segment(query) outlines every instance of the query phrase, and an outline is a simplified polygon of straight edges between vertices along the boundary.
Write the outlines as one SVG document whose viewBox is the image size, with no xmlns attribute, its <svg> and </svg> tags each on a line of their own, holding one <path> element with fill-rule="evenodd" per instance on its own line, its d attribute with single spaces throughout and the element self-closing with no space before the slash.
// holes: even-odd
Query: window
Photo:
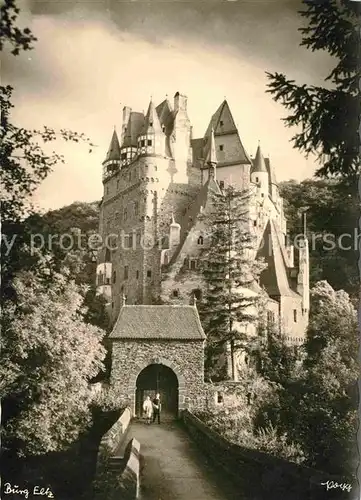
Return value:
<svg viewBox="0 0 361 500">
<path fill-rule="evenodd" d="M 223 127 L 224 123 L 221 119 L 220 124 L 221 127 L 222 125 Z"/>
<path fill-rule="evenodd" d="M 145 140 L 141 140 L 141 147 L 144 147 L 145 145 Z"/>
<path fill-rule="evenodd" d="M 256 177 L 256 183 L 260 182 L 259 181 L 259 177 Z"/>
<path fill-rule="evenodd" d="M 117 190 L 119 187 L 119 182 L 121 181 L 117 180 Z"/>
<path fill-rule="evenodd" d="M 147 270 L 147 277 L 150 278 L 151 276 L 151 270 Z"/>
<path fill-rule="evenodd" d="M 141 233 L 137 233 L 136 239 L 137 245 L 140 245 L 141 243 Z"/>
<path fill-rule="evenodd" d="M 112 306 L 111 304 L 112 310 L 114 307 L 114 302 L 112 302 Z"/>
<path fill-rule="evenodd" d="M 123 218 L 125 222 L 127 219 L 127 208 L 125 208 L 123 212 Z"/>
<path fill-rule="evenodd" d="M 293 311 L 294 322 L 296 323 L 297 321 L 297 311 L 295 308 Z"/>
<path fill-rule="evenodd" d="M 224 145 L 219 145 L 219 150 L 222 151 L 224 150 Z"/>
<path fill-rule="evenodd" d="M 217 392 L 217 403 L 219 404 L 223 403 L 223 395 L 221 393 Z"/>
<path fill-rule="evenodd" d="M 125 266 L 124 269 L 124 279 L 127 280 L 128 278 L 128 273 L 129 271 L 128 266 Z"/>
<path fill-rule="evenodd" d="M 116 271 L 113 271 L 113 283 L 116 283 Z"/>
<path fill-rule="evenodd" d="M 150 146 L 152 146 L 152 140 L 148 139 L 147 141 L 147 145 Z"/>
<path fill-rule="evenodd" d="M 219 181 L 219 185 L 220 189 L 224 189 L 224 181 Z"/>
<path fill-rule="evenodd" d="M 108 277 L 106 277 L 106 285 L 110 285 L 110 278 Z"/>
<path fill-rule="evenodd" d="M 98 283 L 99 287 L 101 285 L 103 285 L 103 274 L 101 271 L 98 275 Z"/>
<path fill-rule="evenodd" d="M 275 321 L 275 315 L 273 311 L 267 311 L 267 319 L 268 323 L 272 323 L 272 325 Z"/>
<path fill-rule="evenodd" d="M 261 197 L 264 197 L 264 193 L 261 193 Z"/>
<path fill-rule="evenodd" d="M 257 224 L 257 221 L 255 220 L 254 219 L 253 224 L 256 228 Z"/>
<path fill-rule="evenodd" d="M 197 241 L 198 245 L 203 245 L 204 243 L 204 239 L 202 235 L 200 235 Z"/>
<path fill-rule="evenodd" d="M 109 188 L 107 185 L 106 189 L 106 193 L 108 196 L 109 192 Z"/>
<path fill-rule="evenodd" d="M 136 279 L 139 279 L 139 270 L 137 270 L 136 273 Z"/>
<path fill-rule="evenodd" d="M 173 290 L 172 295 L 174 298 L 178 298 L 179 296 L 179 291 L 177 290 Z"/>
<path fill-rule="evenodd" d="M 195 270 L 196 268 L 196 260 L 190 260 L 190 268 L 191 270 Z"/>
</svg>

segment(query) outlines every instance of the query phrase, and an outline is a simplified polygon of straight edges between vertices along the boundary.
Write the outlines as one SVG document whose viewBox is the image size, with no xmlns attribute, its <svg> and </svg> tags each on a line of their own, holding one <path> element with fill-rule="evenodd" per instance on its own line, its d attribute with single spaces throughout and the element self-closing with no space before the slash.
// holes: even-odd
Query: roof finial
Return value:
<svg viewBox="0 0 361 500">
<path fill-rule="evenodd" d="M 122 305 L 125 306 L 126 304 L 126 297 L 124 293 L 123 292 L 122 301 Z"/>
<path fill-rule="evenodd" d="M 213 124 L 212 126 L 210 140 L 210 146 L 207 158 L 207 163 L 209 167 L 209 177 L 213 177 L 215 180 L 216 174 L 216 170 L 217 160 L 215 142 Z"/>
</svg>

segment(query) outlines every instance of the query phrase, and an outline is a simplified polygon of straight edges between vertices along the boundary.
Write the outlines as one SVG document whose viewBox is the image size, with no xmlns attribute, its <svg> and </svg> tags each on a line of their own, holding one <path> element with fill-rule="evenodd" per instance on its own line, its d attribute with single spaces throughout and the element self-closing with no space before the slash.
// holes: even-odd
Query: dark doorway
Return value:
<svg viewBox="0 0 361 500">
<path fill-rule="evenodd" d="M 142 417 L 142 407 L 144 399 L 149 395 L 152 400 L 157 392 L 160 394 L 162 405 L 162 412 L 169 415 L 176 416 L 178 412 L 178 380 L 176 375 L 173 370 L 162 364 L 151 364 L 141 371 L 138 376 L 136 384 L 136 406 L 135 410 L 138 417 Z"/>
</svg>

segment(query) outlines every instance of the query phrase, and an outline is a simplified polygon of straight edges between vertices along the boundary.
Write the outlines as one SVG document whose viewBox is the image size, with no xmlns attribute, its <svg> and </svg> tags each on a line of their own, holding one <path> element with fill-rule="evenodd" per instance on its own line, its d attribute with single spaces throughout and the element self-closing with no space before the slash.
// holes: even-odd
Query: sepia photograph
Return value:
<svg viewBox="0 0 361 500">
<path fill-rule="evenodd" d="M 359 415 L 360 331 L 358 321 L 360 290 L 360 164 L 361 0 L 0 0 L 1 100 L 1 340 L 0 345 L 1 499 L 120 500 L 359 500 Z"/>
</svg>

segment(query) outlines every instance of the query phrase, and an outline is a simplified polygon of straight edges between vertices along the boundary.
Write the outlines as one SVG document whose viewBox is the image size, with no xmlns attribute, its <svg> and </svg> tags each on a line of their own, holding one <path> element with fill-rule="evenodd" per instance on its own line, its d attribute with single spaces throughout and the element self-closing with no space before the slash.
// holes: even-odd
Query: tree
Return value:
<svg viewBox="0 0 361 500">
<path fill-rule="evenodd" d="M 358 347 L 358 336 L 357 315 L 348 295 L 342 291 L 334 291 L 327 282 L 319 282 L 311 291 L 311 299 L 310 320 L 305 351 L 304 370 L 293 384 L 293 389 L 282 395 L 279 410 L 280 425 L 289 434 L 291 439 L 300 444 L 307 458 L 307 465 L 334 474 L 339 474 L 350 478 L 354 476 L 357 465 L 357 456 L 356 441 L 358 416 L 357 411 Z"/>
<path fill-rule="evenodd" d="M 14 447 L 22 454 L 38 454 L 66 446 L 77 437 L 91 416 L 89 407 L 92 395 L 88 382 L 103 368 L 104 349 L 101 344 L 102 332 L 87 321 L 93 320 L 84 306 L 84 289 L 72 281 L 69 275 L 69 261 L 67 266 L 48 249 L 32 251 L 30 244 L 31 226 L 24 218 L 31 210 L 31 195 L 39 184 L 62 157 L 54 153 L 48 154 L 39 143 L 47 143 L 60 137 L 66 140 L 91 142 L 83 135 L 63 129 L 58 132 L 48 127 L 38 130 L 28 130 L 15 126 L 11 121 L 11 104 L 12 87 L 3 85 L 0 89 L 1 114 L 0 141 L 2 221 L 2 303 L 3 323 L 1 343 L 1 381 L 3 441 L 3 448 Z M 13 0 L 5 0 L 1 7 L 0 36 L 0 49 L 5 50 L 10 45 L 13 54 L 18 55 L 19 51 L 32 49 L 35 38 L 28 28 L 21 30 L 16 24 L 19 10 Z M 6 244 L 13 242 L 9 249 Z"/>
<path fill-rule="evenodd" d="M 77 285 L 68 281 L 62 274 L 35 273 L 27 271 L 18 275 L 14 283 L 16 300 L 6 301 L 3 310 L 3 333 L 1 341 L 2 362 L 0 367 L 1 395 L 3 403 L 3 423 L 5 430 L 5 442 L 16 446 L 19 453 L 26 454 L 40 454 L 61 449 L 72 443 L 89 422 L 92 397 L 89 382 L 103 367 L 102 363 L 105 353 L 101 346 L 102 330 L 84 322 L 83 297 L 79 294 Z"/>
<path fill-rule="evenodd" d="M 257 349 L 253 352 L 258 370 L 259 374 L 267 380 L 276 384 L 279 384 L 283 387 L 287 387 L 290 382 L 294 379 L 300 360 L 300 356 L 297 350 L 292 346 L 287 345 L 284 339 L 280 334 L 279 330 L 276 325 L 271 324 L 265 325 L 260 323 L 258 329 L 258 333 L 261 338 L 264 338 L 264 342 L 258 344 Z"/>
<path fill-rule="evenodd" d="M 321 280 L 326 280 L 336 289 L 345 289 L 352 297 L 354 301 L 358 300 L 359 286 L 359 271 L 357 263 L 358 247 L 357 237 L 358 233 L 359 205 L 358 193 L 353 193 L 339 181 L 328 179 L 309 179 L 301 182 L 289 181 L 280 183 L 280 192 L 285 201 L 284 206 L 289 236 L 291 240 L 303 231 L 301 224 L 301 213 L 306 211 L 307 221 L 307 235 L 309 240 L 310 256 L 310 286 Z"/>
<path fill-rule="evenodd" d="M 257 280 L 262 269 L 260 262 L 251 258 L 254 240 L 248 227 L 248 206 L 249 196 L 248 192 L 240 192 L 229 186 L 223 193 L 213 195 L 212 206 L 209 212 L 203 215 L 203 221 L 210 230 L 207 240 L 207 245 L 201 256 L 201 268 L 205 283 L 205 295 L 200 306 L 200 313 L 208 338 L 209 345 L 214 348 L 230 346 L 231 379 L 237 379 L 236 362 L 235 358 L 236 352 L 243 348 L 247 342 L 245 327 L 256 322 L 257 316 L 256 308 L 258 301 L 258 295 L 249 289 Z"/>
<path fill-rule="evenodd" d="M 360 76 L 359 3 L 351 0 L 330 0 L 326 2 L 316 2 L 312 0 L 304 0 L 305 9 L 299 14 L 308 21 L 308 25 L 299 29 L 302 34 L 301 45 L 313 51 L 322 50 L 327 52 L 337 60 L 336 65 L 326 79 L 327 87 L 323 87 L 303 84 L 299 85 L 282 74 L 267 74 L 270 81 L 267 92 L 271 93 L 275 101 L 280 103 L 292 113 L 284 119 L 286 126 L 301 128 L 293 137 L 293 146 L 305 153 L 317 155 L 319 161 L 324 164 L 315 172 L 318 177 L 340 177 L 349 180 L 353 186 L 359 171 L 359 140 L 357 132 L 359 123 L 359 80 Z"/>
</svg>

